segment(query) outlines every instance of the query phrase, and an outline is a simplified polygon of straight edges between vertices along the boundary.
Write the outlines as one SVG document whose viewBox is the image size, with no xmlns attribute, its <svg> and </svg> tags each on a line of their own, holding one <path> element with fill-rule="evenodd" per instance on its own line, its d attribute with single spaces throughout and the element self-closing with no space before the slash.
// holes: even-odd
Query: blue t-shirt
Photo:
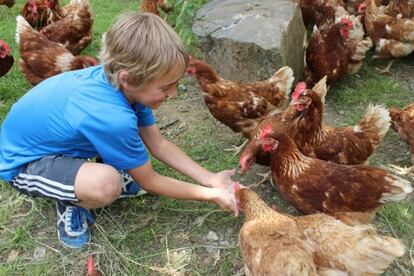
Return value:
<svg viewBox="0 0 414 276">
<path fill-rule="evenodd" d="M 108 82 L 101 65 L 80 70 L 67 72 L 57 75 L 42 82 L 28 92 L 14 104 L 2 125 L 0 135 L 0 178 L 9 181 L 18 174 L 20 170 L 25 164 L 44 156 L 60 154 L 80 158 L 90 158 L 99 154 L 104 162 L 118 169 L 131 169 L 145 164 L 149 158 L 148 153 L 138 133 L 138 128 L 149 126 L 156 123 L 151 109 L 140 104 L 131 105 L 120 90 L 118 90 Z"/>
</svg>

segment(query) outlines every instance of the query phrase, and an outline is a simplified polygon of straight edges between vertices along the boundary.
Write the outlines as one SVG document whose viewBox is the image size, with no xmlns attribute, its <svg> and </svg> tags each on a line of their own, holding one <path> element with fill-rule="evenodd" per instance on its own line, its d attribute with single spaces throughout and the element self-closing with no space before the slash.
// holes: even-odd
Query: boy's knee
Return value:
<svg viewBox="0 0 414 276">
<path fill-rule="evenodd" d="M 118 198 L 121 193 L 122 189 L 121 178 L 117 171 L 113 167 L 107 166 L 109 167 L 102 171 L 97 178 L 94 187 L 95 191 L 94 192 L 97 200 L 105 204 L 110 204 Z"/>
</svg>

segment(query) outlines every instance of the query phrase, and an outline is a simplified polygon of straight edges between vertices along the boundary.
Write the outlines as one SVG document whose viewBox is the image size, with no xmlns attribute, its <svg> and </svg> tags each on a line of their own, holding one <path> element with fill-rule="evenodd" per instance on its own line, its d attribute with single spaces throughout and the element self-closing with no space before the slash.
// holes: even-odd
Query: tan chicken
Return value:
<svg viewBox="0 0 414 276">
<path fill-rule="evenodd" d="M 308 214 L 322 212 L 335 217 L 350 225 L 370 223 L 375 216 L 378 207 L 384 204 L 403 200 L 413 189 L 409 181 L 398 177 L 380 168 L 362 165 L 344 165 L 305 156 L 301 153 L 292 139 L 282 132 L 273 131 L 270 125 L 262 130 L 259 141 L 264 151 L 271 153 L 271 169 L 273 181 L 284 198 L 302 212 Z M 246 164 L 241 162 L 241 167 L 245 168 Z"/>
<path fill-rule="evenodd" d="M 262 119 L 266 115 L 277 113 L 282 111 L 286 105 L 288 96 L 294 79 L 293 74 L 293 70 L 287 66 L 280 68 L 269 80 L 244 83 L 223 79 L 206 63 L 192 57 L 186 71 L 190 76 L 194 76 L 203 92 L 204 100 L 209 110 L 214 117 L 237 133 L 241 133 L 246 138 L 250 137 L 250 133 Z"/>
<path fill-rule="evenodd" d="M 24 6 L 22 7 L 21 14 L 30 25 L 34 28 L 38 30 L 49 24 L 62 18 L 63 18 L 63 12 L 58 0 L 28 0 Z"/>
<path fill-rule="evenodd" d="M 5 5 L 9 8 L 13 7 L 15 3 L 15 0 L 0 0 L 0 5 Z"/>
<path fill-rule="evenodd" d="M 235 187 L 239 207 L 245 214 L 245 221 L 240 231 L 239 237 L 241 253 L 245 264 L 245 275 L 376 275 L 384 272 L 393 260 L 404 255 L 404 245 L 397 239 L 377 234 L 374 227 L 369 225 L 349 226 L 329 216 L 321 214 L 293 217 L 276 211 L 269 207 L 256 193 L 249 189 L 242 189 Z"/>
<path fill-rule="evenodd" d="M 8 44 L 2 40 L 0 38 L 0 77 L 4 76 L 12 67 L 14 63 L 14 59 L 10 52 L 10 48 Z"/>
<path fill-rule="evenodd" d="M 391 118 L 392 123 L 391 126 L 394 130 L 398 132 L 402 140 L 406 142 L 410 149 L 412 161 L 412 166 L 408 168 L 400 168 L 399 172 L 403 174 L 408 174 L 414 172 L 414 104 L 410 104 L 403 109 L 395 108 L 389 108 L 389 111 Z"/>
<path fill-rule="evenodd" d="M 20 57 L 18 65 L 20 69 L 30 83 L 34 85 L 45 79 L 63 72 L 73 70 L 85 68 L 91 66 L 97 65 L 98 63 L 94 57 L 86 56 L 74 56 L 65 47 L 58 43 L 50 41 L 44 36 L 32 28 L 22 16 L 17 16 L 16 36 L 16 40 L 20 47 Z"/>
<path fill-rule="evenodd" d="M 71 0 L 69 4 L 64 7 L 65 17 L 46 26 L 47 27 L 42 28 L 40 32 L 52 41 L 58 42 L 65 46 L 72 54 L 77 55 L 92 42 L 92 27 L 93 23 L 92 12 L 88 0 Z"/>
<path fill-rule="evenodd" d="M 374 0 L 366 0 L 366 3 L 362 3 L 359 8 L 358 12 L 364 16 L 364 23 L 367 33 L 371 38 L 375 45 L 375 50 L 376 54 L 373 58 L 391 59 L 388 65 L 380 72 L 388 73 L 393 63 L 395 58 L 403 57 L 408 55 L 414 51 L 414 18 L 402 18 L 401 14 L 396 17 L 391 16 L 386 14 L 378 8 Z"/>
</svg>

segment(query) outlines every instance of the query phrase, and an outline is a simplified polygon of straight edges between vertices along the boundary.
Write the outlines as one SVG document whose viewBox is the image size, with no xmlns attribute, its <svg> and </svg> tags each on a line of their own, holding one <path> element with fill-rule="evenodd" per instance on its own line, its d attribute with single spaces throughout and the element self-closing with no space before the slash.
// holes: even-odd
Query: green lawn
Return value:
<svg viewBox="0 0 414 276">
<path fill-rule="evenodd" d="M 93 230 L 92 244 L 83 250 L 68 250 L 59 244 L 56 233 L 54 204 L 47 200 L 22 196 L 6 185 L 0 184 L 0 275 L 84 275 L 87 256 L 92 253 L 96 255 L 96 264 L 108 275 L 150 275 L 173 274 L 178 271 L 185 271 L 186 275 L 233 275 L 243 267 L 237 243 L 239 229 L 243 221 L 242 217 L 236 218 L 207 203 L 186 202 L 150 195 L 136 199 L 122 200 L 108 207 L 96 211 L 97 220 Z M 385 61 L 374 61 L 369 59 L 358 75 L 348 77 L 332 87 L 327 96 L 327 122 L 339 126 L 357 122 L 368 103 L 381 103 L 387 106 L 403 106 L 414 101 L 414 94 L 407 83 L 399 81 L 392 76 L 379 75 L 373 67 L 386 65 Z M 233 139 L 219 140 L 232 135 L 230 131 L 211 118 L 203 106 L 195 105 L 202 101 L 192 82 L 185 78 L 184 82 L 189 88 L 189 92 L 181 94 L 169 104 L 186 105 L 194 112 L 201 108 L 203 123 L 195 126 L 187 123 L 187 131 L 170 134 L 180 147 L 207 168 L 214 171 L 237 167 L 238 157 L 223 151 L 223 146 L 240 141 L 236 134 Z M 383 207 L 375 222 L 380 232 L 401 237 L 407 248 L 406 254 L 385 275 L 413 275 L 414 204 L 412 198 L 399 204 L 394 204 Z M 117 15 L 125 11 L 138 10 L 139 2 L 126 0 L 105 1 L 90 0 L 95 15 L 93 43 L 83 53 L 89 55 L 98 55 L 101 36 Z M 0 123 L 4 119 L 12 104 L 31 87 L 15 65 L 10 73 L 0 79 Z M 190 32 L 191 16 L 196 8 L 208 0 L 175 0 L 177 7 L 167 19 L 177 30 L 192 52 L 196 51 L 196 43 Z M 371 164 L 385 167 L 390 163 L 408 166 L 410 161 L 406 145 L 399 141 L 399 136 L 391 131 L 376 154 L 370 160 Z M 10 10 L 0 5 L 0 38 L 10 44 L 14 58 L 18 60 L 18 49 L 15 42 L 15 19 L 25 1 L 17 0 L 16 5 Z M 276 202 L 283 211 L 292 212 L 291 208 L 270 185 L 263 184 L 258 191 L 269 201 Z M 163 174 L 185 179 L 162 164 L 154 160 L 155 170 Z M 395 64 L 393 68 L 398 69 L 413 63 L 412 57 Z M 258 179 L 250 175 L 238 177 L 245 184 Z M 210 230 L 216 233 L 219 241 L 207 239 Z M 46 254 L 36 260 L 33 253 L 46 249 Z M 19 254 L 13 261 L 5 262 L 13 251 Z"/>
</svg>

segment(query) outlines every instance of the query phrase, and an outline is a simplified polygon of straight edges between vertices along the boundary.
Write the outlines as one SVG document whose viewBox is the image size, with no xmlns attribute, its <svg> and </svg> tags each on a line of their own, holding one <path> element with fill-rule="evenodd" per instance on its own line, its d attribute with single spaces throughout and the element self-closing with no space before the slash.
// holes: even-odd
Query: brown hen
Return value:
<svg viewBox="0 0 414 276">
<path fill-rule="evenodd" d="M 0 40 L 0 77 L 4 76 L 11 68 L 12 67 L 14 63 L 14 59 L 10 52 L 10 48 L 8 44 L 2 40 Z"/>
<path fill-rule="evenodd" d="M 412 165 L 410 168 L 405 169 L 401 170 L 401 173 L 408 174 L 414 171 L 414 108 L 414 104 L 410 104 L 403 109 L 395 108 L 389 108 L 389 112 L 391 117 L 391 127 L 396 131 L 397 131 L 403 141 L 405 141 L 408 145 L 411 153 Z"/>
<path fill-rule="evenodd" d="M 13 7 L 15 3 L 15 0 L 0 0 L 0 5 L 5 5 L 9 8 Z"/>
<path fill-rule="evenodd" d="M 236 197 L 240 207 L 245 213 L 246 218 L 239 235 L 241 253 L 245 264 L 246 275 L 376 275 L 385 271 L 395 258 L 400 257 L 404 254 L 404 245 L 397 239 L 377 234 L 374 227 L 369 225 L 349 226 L 325 214 L 319 214 L 296 217 L 277 212 L 271 208 L 252 190 L 236 188 Z"/>
<path fill-rule="evenodd" d="M 245 83 L 223 79 L 206 63 L 195 58 L 191 58 L 187 71 L 188 74 L 195 77 L 203 93 L 205 103 L 211 113 L 214 117 L 237 133 L 241 133 L 246 138 L 250 137 L 251 132 L 263 118 L 264 116 L 282 111 L 287 102 L 287 95 L 291 88 L 293 81 L 293 70 L 287 66 L 283 67 L 276 72 L 269 80 Z"/>
<path fill-rule="evenodd" d="M 28 0 L 24 6 L 22 7 L 21 14 L 30 25 L 34 28 L 38 30 L 51 23 L 63 18 L 63 12 L 58 0 Z"/>
<path fill-rule="evenodd" d="M 163 11 L 166 13 L 170 12 L 172 8 L 165 0 L 142 0 L 140 8 L 141 13 L 142 12 L 147 12 L 155 14 L 159 16 L 160 16 L 158 9 L 158 6 Z"/>
<path fill-rule="evenodd" d="M 240 159 L 240 163 L 243 164 L 242 171 L 247 170 L 250 163 L 254 162 L 268 166 L 270 165 L 270 154 L 262 151 L 259 140 L 261 129 L 271 124 L 273 130 L 283 132 L 292 138 L 299 149 L 303 154 L 320 159 L 341 164 L 362 164 L 372 155 L 381 143 L 390 126 L 390 118 L 386 109 L 381 106 L 369 106 L 358 124 L 354 126 L 336 128 L 323 124 L 323 117 L 325 97 L 327 90 L 325 77 L 311 90 L 306 88 L 306 84 L 302 83 L 298 84 L 292 96 L 292 102 L 287 110 L 275 116 L 265 118 L 254 131 L 252 137 L 242 153 Z"/>
<path fill-rule="evenodd" d="M 77 55 L 92 42 L 92 27 L 93 23 L 92 12 L 88 0 L 72 0 L 68 5 L 64 7 L 65 17 L 62 19 L 52 23 L 43 28 L 40 32 L 52 41 L 58 42 L 65 46 L 72 54 Z"/>
<path fill-rule="evenodd" d="M 317 26 L 314 27 L 306 53 L 304 75 L 304 79 L 308 85 L 313 85 L 325 76 L 327 76 L 327 83 L 330 84 L 338 80 L 347 74 L 350 58 L 351 60 L 352 53 L 346 45 L 346 42 L 349 38 L 350 30 L 354 27 L 351 21 L 343 18 L 342 21 L 319 30 Z"/>
<path fill-rule="evenodd" d="M 30 83 L 34 85 L 45 79 L 63 72 L 73 70 L 85 68 L 91 66 L 97 65 L 98 63 L 94 57 L 86 56 L 74 56 L 63 46 L 59 43 L 50 41 L 40 33 L 32 28 L 22 16 L 17 16 L 16 37 L 17 42 L 20 46 L 20 57 L 18 65 L 20 69 Z"/>
<path fill-rule="evenodd" d="M 414 51 L 414 18 L 402 18 L 401 14 L 395 17 L 386 14 L 378 8 L 374 0 L 367 0 L 366 3 L 362 3 L 359 8 L 359 13 L 364 16 L 364 23 L 367 33 L 371 38 L 375 45 L 375 49 L 376 55 L 372 58 L 378 58 L 391 59 L 385 69 L 381 70 L 381 72 L 389 72 L 390 68 L 394 61 L 394 58 L 403 57 L 408 55 Z"/>
<path fill-rule="evenodd" d="M 263 129 L 259 140 L 263 150 L 271 153 L 271 165 L 272 177 L 282 195 L 299 210 L 306 214 L 322 212 L 335 217 L 350 225 L 372 222 L 377 208 L 385 203 L 401 201 L 412 191 L 410 182 L 393 175 L 382 169 L 363 165 L 344 165 L 305 156 L 301 153 L 292 139 L 284 133 L 274 132 L 270 125 Z"/>
</svg>

